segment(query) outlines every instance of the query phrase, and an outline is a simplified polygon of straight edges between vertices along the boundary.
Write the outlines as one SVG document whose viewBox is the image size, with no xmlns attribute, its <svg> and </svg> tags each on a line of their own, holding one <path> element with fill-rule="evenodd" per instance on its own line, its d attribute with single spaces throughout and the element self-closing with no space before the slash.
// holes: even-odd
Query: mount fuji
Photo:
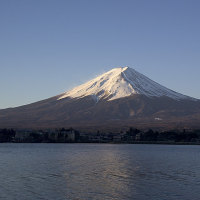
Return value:
<svg viewBox="0 0 200 200">
<path fill-rule="evenodd" d="M 73 127 L 80 127 L 84 128 L 97 127 L 103 127 L 112 128 L 126 126 L 133 126 L 143 128 L 195 128 L 200 127 L 200 100 L 178 93 L 163 86 L 157 83 L 133 69 L 128 67 L 122 67 L 118 68 L 115 68 L 95 78 L 90 81 L 64 93 L 48 99 L 27 105 L 14 108 L 11 108 L 0 110 L 0 127 L 25 128 L 46 128 Z"/>
<path fill-rule="evenodd" d="M 63 99 L 67 97 L 76 98 L 82 98 L 87 96 L 91 96 L 98 101 L 102 99 L 109 101 L 137 94 L 144 95 L 148 97 L 158 97 L 165 96 L 177 100 L 189 99 L 192 100 L 192 98 L 186 96 L 175 92 L 166 88 L 155 82 L 146 77 L 135 70 L 128 67 L 122 67 L 120 68 L 115 68 L 82 85 L 79 86 L 63 94 L 59 99 Z"/>
</svg>

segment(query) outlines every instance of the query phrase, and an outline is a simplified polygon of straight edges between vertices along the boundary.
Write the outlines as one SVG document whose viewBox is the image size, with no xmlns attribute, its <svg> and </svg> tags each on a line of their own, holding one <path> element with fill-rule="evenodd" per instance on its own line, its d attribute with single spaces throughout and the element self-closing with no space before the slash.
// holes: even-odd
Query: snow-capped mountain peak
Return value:
<svg viewBox="0 0 200 200">
<path fill-rule="evenodd" d="M 150 97 L 157 97 L 166 96 L 176 100 L 186 99 L 188 98 L 193 99 L 189 97 L 173 91 L 155 82 L 131 68 L 127 67 L 122 67 L 118 68 L 115 68 L 81 85 L 76 87 L 73 89 L 62 94 L 58 99 L 59 100 L 67 97 L 74 98 L 81 98 L 87 96 L 92 96 L 97 102 L 101 99 L 105 99 L 109 101 L 133 95 L 138 94 L 144 95 Z"/>
</svg>

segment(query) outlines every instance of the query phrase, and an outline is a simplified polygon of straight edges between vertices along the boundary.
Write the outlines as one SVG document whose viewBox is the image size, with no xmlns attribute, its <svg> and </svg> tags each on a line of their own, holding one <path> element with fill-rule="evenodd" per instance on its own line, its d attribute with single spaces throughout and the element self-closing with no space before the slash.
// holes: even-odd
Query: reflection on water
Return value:
<svg viewBox="0 0 200 200">
<path fill-rule="evenodd" d="M 0 144 L 0 199 L 9 200 L 33 200 L 37 199 L 56 200 L 103 200 L 126 200 L 130 199 L 167 200 L 187 199 L 200 200 L 200 161 L 199 157 L 200 151 L 200 146 L 181 146 L 159 145 L 121 145 L 99 144 Z"/>
</svg>

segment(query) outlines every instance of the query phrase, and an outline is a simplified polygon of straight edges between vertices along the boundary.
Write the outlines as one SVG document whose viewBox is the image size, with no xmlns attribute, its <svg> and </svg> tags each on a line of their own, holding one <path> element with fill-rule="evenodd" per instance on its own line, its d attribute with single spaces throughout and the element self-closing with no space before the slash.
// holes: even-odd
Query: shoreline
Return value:
<svg viewBox="0 0 200 200">
<path fill-rule="evenodd" d="M 159 141 L 136 141 L 138 142 L 134 141 L 136 142 L 0 142 L 0 144 L 149 144 L 166 145 L 200 145 L 200 143 L 192 142 L 175 142 Z"/>
</svg>

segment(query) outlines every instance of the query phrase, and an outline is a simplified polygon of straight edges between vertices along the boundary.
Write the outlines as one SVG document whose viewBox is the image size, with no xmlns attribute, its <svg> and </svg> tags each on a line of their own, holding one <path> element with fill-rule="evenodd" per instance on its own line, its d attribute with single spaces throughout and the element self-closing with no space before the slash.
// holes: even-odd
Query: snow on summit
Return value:
<svg viewBox="0 0 200 200">
<path fill-rule="evenodd" d="M 67 97 L 76 98 L 80 98 L 88 96 L 92 96 L 97 103 L 99 99 L 105 99 L 109 101 L 125 97 L 136 94 L 141 94 L 150 97 L 157 97 L 166 96 L 178 100 L 184 99 L 191 98 L 181 94 L 173 91 L 155 82 L 131 68 L 127 67 L 121 67 L 119 68 L 115 68 L 81 85 L 76 87 L 73 89 L 62 94 L 58 99 L 59 100 Z"/>
</svg>

